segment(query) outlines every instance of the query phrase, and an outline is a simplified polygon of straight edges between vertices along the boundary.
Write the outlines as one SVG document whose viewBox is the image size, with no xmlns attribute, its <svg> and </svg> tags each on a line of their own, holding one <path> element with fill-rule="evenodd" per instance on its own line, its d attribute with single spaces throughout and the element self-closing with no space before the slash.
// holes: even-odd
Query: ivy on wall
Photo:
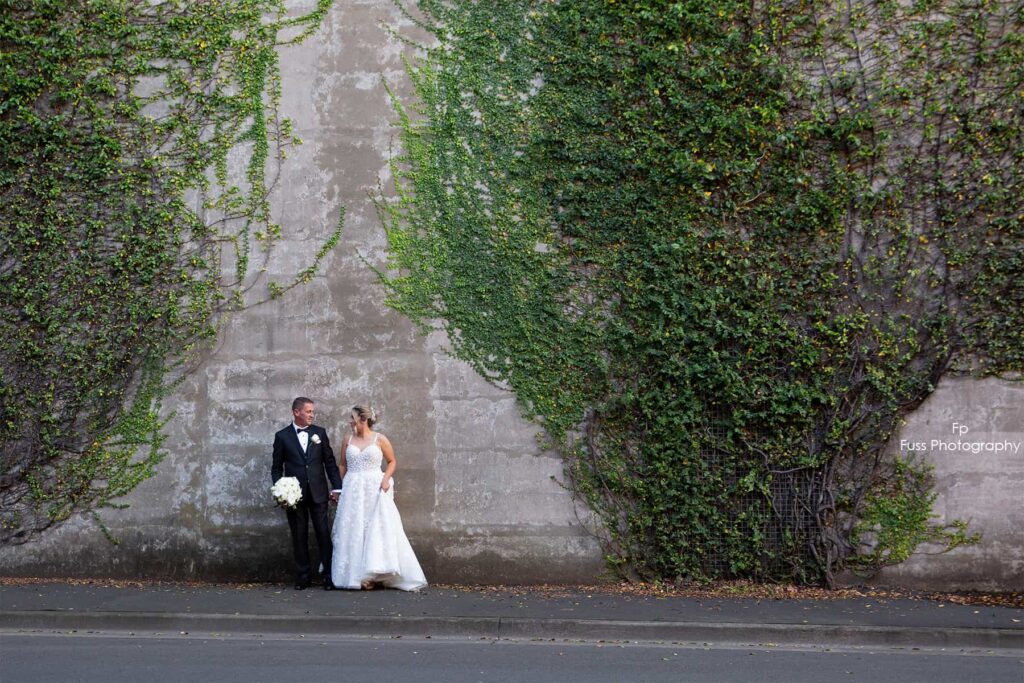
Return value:
<svg viewBox="0 0 1024 683">
<path fill-rule="evenodd" d="M 402 129 L 402 153 L 393 164 L 399 195 L 379 203 L 390 246 L 389 304 L 426 327 L 442 326 L 457 356 L 513 391 L 565 456 L 570 487 L 598 514 L 609 562 L 623 574 L 670 581 L 738 576 L 829 583 L 846 567 L 868 572 L 905 558 L 924 539 L 952 547 L 977 540 L 957 521 L 935 523 L 927 468 L 886 454 L 886 443 L 902 421 L 948 372 L 1009 373 L 1024 370 L 1024 185 L 1024 33 L 1020 3 L 947 0 L 907 3 L 884 0 L 788 2 L 518 1 L 483 8 L 476 2 L 422 0 L 406 12 L 438 41 L 409 66 L 417 101 L 394 100 Z"/>
<path fill-rule="evenodd" d="M 267 198 L 288 147 L 297 143 L 288 121 L 277 116 L 281 86 L 276 47 L 304 39 L 319 25 L 331 2 L 321 0 L 306 14 L 290 15 L 281 0 L 217 0 L 209 2 L 106 0 L 72 3 L 50 0 L 0 0 L 0 312 L 0 542 L 20 543 L 77 512 L 90 512 L 111 504 L 152 474 L 162 455 L 160 406 L 175 378 L 217 334 L 219 314 L 271 297 L 311 278 L 339 236 L 340 224 L 305 269 L 288 282 L 266 282 L 262 267 L 283 229 L 272 220 Z"/>
</svg>

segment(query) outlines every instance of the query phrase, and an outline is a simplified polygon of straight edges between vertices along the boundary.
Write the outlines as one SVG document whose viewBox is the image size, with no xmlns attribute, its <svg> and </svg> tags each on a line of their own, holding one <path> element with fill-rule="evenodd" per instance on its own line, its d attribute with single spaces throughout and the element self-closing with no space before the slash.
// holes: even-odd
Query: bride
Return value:
<svg viewBox="0 0 1024 683">
<path fill-rule="evenodd" d="M 372 408 L 359 405 L 352 409 L 350 421 L 352 433 L 344 438 L 341 448 L 343 454 L 339 467 L 343 478 L 332 535 L 333 549 L 331 577 L 336 588 L 370 589 L 379 585 L 413 592 L 425 586 L 427 582 L 405 533 L 394 499 L 392 476 L 397 466 L 391 444 L 383 434 L 373 431 L 376 416 Z M 381 462 L 386 460 L 387 466 L 382 475 Z"/>
</svg>

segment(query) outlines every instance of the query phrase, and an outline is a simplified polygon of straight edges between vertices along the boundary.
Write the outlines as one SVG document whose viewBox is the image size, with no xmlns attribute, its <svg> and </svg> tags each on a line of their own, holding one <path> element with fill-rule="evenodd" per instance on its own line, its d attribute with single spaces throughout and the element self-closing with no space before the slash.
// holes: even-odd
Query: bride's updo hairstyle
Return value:
<svg viewBox="0 0 1024 683">
<path fill-rule="evenodd" d="M 361 405 L 357 405 L 352 408 L 352 411 L 362 420 L 366 420 L 367 426 L 372 428 L 377 421 L 377 415 L 372 407 Z"/>
</svg>

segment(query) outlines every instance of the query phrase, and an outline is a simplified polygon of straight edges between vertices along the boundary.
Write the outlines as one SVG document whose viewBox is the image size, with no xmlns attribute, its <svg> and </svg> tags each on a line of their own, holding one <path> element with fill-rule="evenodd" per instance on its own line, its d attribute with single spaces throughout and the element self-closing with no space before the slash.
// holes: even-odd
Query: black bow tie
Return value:
<svg viewBox="0 0 1024 683">
<path fill-rule="evenodd" d="M 297 428 L 297 432 L 301 433 L 304 432 L 308 432 L 308 428 Z"/>
</svg>

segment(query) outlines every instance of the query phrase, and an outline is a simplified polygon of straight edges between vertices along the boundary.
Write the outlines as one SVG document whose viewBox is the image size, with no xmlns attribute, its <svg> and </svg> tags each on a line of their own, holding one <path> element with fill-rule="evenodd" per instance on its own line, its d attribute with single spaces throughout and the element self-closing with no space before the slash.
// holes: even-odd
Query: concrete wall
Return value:
<svg viewBox="0 0 1024 683">
<path fill-rule="evenodd" d="M 551 478 L 561 476 L 561 460 L 538 449 L 535 428 L 520 417 L 512 395 L 491 386 L 444 353 L 444 338 L 419 336 L 407 320 L 383 306 L 384 292 L 359 255 L 378 265 L 384 261 L 385 237 L 368 194 L 389 180 L 387 161 L 396 131 L 382 76 L 406 93 L 409 89 L 400 58 L 405 47 L 383 28 L 396 25 L 411 36 L 414 30 L 389 0 L 337 2 L 319 33 L 302 45 L 282 49 L 283 108 L 306 143 L 291 152 L 273 205 L 289 236 L 268 268 L 283 281 L 307 264 L 336 223 L 341 205 L 348 209 L 343 242 L 327 260 L 324 276 L 276 301 L 231 319 L 220 346 L 170 401 L 177 414 L 170 426 L 169 453 L 158 474 L 129 497 L 130 509 L 103 513 L 121 546 L 111 546 L 91 521 L 73 520 L 38 543 L 0 549 L 0 572 L 15 574 L 260 579 L 291 577 L 292 568 L 285 515 L 269 502 L 271 435 L 290 421 L 290 400 L 299 393 L 318 400 L 318 422 L 339 442 L 352 404 L 371 402 L 381 415 L 379 429 L 390 437 L 397 455 L 396 498 L 409 536 L 430 581 L 590 581 L 601 568 L 598 545 L 579 523 L 569 494 Z"/>
<path fill-rule="evenodd" d="M 219 347 L 170 402 L 177 413 L 169 428 L 168 455 L 158 474 L 130 496 L 128 510 L 103 513 L 121 546 L 112 546 L 92 522 L 75 519 L 34 544 L 0 548 L 0 572 L 11 574 L 255 580 L 289 578 L 291 569 L 285 515 L 268 502 L 270 447 L 273 432 L 288 422 L 290 399 L 302 393 L 318 400 L 318 420 L 339 442 L 351 405 L 370 401 L 382 415 L 379 427 L 394 443 L 399 464 L 395 491 L 407 532 L 431 582 L 590 582 L 602 571 L 599 547 L 580 523 L 569 495 L 553 479 L 561 476 L 561 462 L 535 445 L 535 428 L 520 418 L 512 396 L 485 383 L 463 364 L 445 355 L 442 336 L 418 337 L 409 322 L 382 305 L 383 292 L 359 255 L 378 265 L 384 260 L 385 239 L 367 193 L 388 180 L 387 159 L 395 130 L 381 76 L 408 93 L 400 59 L 403 48 L 380 24 L 412 30 L 388 0 L 345 1 L 336 4 L 323 28 L 310 42 L 282 50 L 283 108 L 307 143 L 292 152 L 274 205 L 289 235 L 269 269 L 284 279 L 304 266 L 334 225 L 343 204 L 348 212 L 343 244 L 328 258 L 324 275 L 277 301 L 232 318 Z M 968 518 L 986 534 L 984 544 L 946 556 L 917 558 L 884 579 L 924 586 L 1021 587 L 1024 454 L 937 456 L 938 467 L 941 513 Z M 907 433 L 929 438 L 959 419 L 987 438 L 1024 439 L 1024 394 L 1020 386 L 994 380 L 946 382 L 907 426 Z"/>
<path fill-rule="evenodd" d="M 937 521 L 948 523 L 958 518 L 969 522 L 969 530 L 983 532 L 980 544 L 962 547 L 945 554 L 933 554 L 937 548 L 919 547 L 918 554 L 898 566 L 885 569 L 873 583 L 927 589 L 1003 590 L 1024 591 L 1024 383 L 1014 383 L 993 379 L 950 378 L 942 381 L 934 394 L 908 419 L 899 437 L 889 447 L 907 457 L 912 453 L 934 466 L 937 496 L 934 507 Z"/>
</svg>

